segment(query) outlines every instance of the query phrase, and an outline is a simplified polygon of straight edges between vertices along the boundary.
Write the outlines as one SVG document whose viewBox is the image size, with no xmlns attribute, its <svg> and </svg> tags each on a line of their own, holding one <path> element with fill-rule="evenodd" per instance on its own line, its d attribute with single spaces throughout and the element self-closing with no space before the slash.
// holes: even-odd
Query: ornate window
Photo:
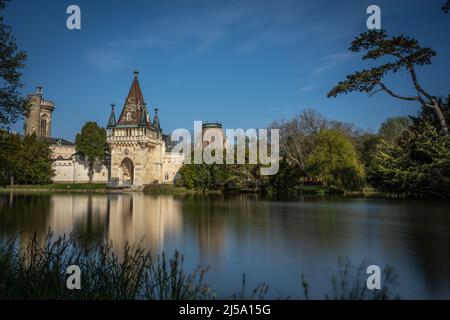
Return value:
<svg viewBox="0 0 450 320">
<path fill-rule="evenodd" d="M 45 114 L 43 115 L 41 115 L 40 124 L 40 129 L 39 131 L 41 136 L 47 136 L 47 118 Z"/>
</svg>

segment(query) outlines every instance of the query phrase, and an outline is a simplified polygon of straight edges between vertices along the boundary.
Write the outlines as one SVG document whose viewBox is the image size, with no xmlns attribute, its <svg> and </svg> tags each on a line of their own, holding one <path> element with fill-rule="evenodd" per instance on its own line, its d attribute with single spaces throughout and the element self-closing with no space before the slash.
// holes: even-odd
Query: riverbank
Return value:
<svg viewBox="0 0 450 320">
<path fill-rule="evenodd" d="M 316 185 L 308 186 L 300 186 L 289 190 L 281 191 L 252 189 L 214 190 L 189 189 L 182 187 L 178 187 L 172 184 L 153 184 L 143 187 L 134 189 L 124 188 L 108 188 L 105 183 L 78 183 L 64 184 L 54 183 L 56 184 L 36 185 L 19 185 L 0 187 L 0 192 L 14 192 L 21 193 L 25 192 L 38 193 L 101 193 L 105 194 L 112 193 L 119 193 L 142 192 L 146 194 L 161 195 L 219 195 L 258 194 L 269 197 L 294 198 L 306 196 L 335 196 L 354 197 L 375 198 L 398 199 L 416 199 L 402 194 L 388 194 L 379 192 L 371 188 L 365 188 L 364 190 L 355 192 L 345 192 L 332 187 Z"/>
<path fill-rule="evenodd" d="M 78 192 L 82 193 L 87 192 L 91 192 L 106 193 L 108 189 L 105 183 L 91 183 L 93 184 L 85 183 L 78 183 L 62 184 L 54 183 L 56 184 L 34 185 L 17 185 L 2 187 L 0 188 L 0 192 L 12 192 L 10 191 L 19 192 Z"/>
</svg>

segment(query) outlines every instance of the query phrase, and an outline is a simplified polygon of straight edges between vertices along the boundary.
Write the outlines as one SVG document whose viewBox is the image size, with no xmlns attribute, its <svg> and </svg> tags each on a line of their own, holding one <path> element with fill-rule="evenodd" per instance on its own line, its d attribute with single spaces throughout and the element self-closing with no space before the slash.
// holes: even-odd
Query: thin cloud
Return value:
<svg viewBox="0 0 450 320">
<path fill-rule="evenodd" d="M 126 64 L 125 60 L 127 59 L 124 56 L 117 52 L 113 52 L 106 50 L 99 49 L 90 51 L 86 55 L 86 59 L 95 67 L 101 71 L 108 73 L 123 68 Z"/>
<path fill-rule="evenodd" d="M 350 52 L 343 52 L 341 53 L 337 53 L 326 55 L 324 59 L 326 62 L 323 64 L 313 69 L 312 69 L 311 73 L 314 75 L 320 75 L 336 67 L 340 64 L 344 62 L 354 56 L 354 53 Z"/>
<path fill-rule="evenodd" d="M 315 89 L 315 86 L 313 85 L 308 85 L 303 87 L 302 87 L 297 91 L 300 93 L 304 93 L 309 92 Z"/>
</svg>

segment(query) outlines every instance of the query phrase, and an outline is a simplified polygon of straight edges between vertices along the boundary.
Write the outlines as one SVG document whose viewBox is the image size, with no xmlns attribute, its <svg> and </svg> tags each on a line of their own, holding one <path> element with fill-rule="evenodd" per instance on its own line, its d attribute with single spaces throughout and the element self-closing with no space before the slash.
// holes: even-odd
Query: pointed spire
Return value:
<svg viewBox="0 0 450 320">
<path fill-rule="evenodd" d="M 115 126 L 116 125 L 115 110 L 115 104 L 111 104 L 111 112 L 107 127 L 107 128 L 111 128 Z"/>
<path fill-rule="evenodd" d="M 147 115 L 148 113 L 147 108 L 145 102 L 144 104 L 141 111 L 141 115 L 139 123 L 139 126 L 148 126 L 149 124 L 147 120 L 148 116 Z"/>
<path fill-rule="evenodd" d="M 119 118 L 118 123 L 120 125 L 138 125 L 140 121 L 144 103 L 144 99 L 139 85 L 138 76 L 139 72 L 136 70 L 132 73 L 134 73 L 134 78 L 128 95 Z"/>
<path fill-rule="evenodd" d="M 153 122 L 153 127 L 158 130 L 161 130 L 160 124 L 158 116 L 158 113 L 159 109 L 157 108 L 154 109 L 155 113 L 155 116 Z"/>
</svg>

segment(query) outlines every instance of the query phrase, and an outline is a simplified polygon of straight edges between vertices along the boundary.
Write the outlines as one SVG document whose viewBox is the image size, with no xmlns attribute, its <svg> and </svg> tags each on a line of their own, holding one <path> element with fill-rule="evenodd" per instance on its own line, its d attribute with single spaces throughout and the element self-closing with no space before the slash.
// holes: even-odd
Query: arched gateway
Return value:
<svg viewBox="0 0 450 320">
<path fill-rule="evenodd" d="M 120 176 L 123 186 L 132 186 L 134 183 L 134 165 L 131 159 L 127 157 L 122 160 L 120 167 L 121 171 L 121 176 Z"/>
</svg>

